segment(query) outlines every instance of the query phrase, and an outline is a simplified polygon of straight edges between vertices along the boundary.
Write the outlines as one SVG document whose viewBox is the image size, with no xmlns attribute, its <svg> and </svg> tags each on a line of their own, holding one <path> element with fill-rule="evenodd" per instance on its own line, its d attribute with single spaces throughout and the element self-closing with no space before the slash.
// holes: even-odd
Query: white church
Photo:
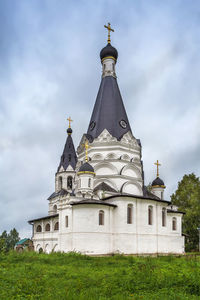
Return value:
<svg viewBox="0 0 200 300">
<path fill-rule="evenodd" d="M 170 201 L 165 200 L 164 192 L 165 186 L 163 180 L 159 179 L 158 168 L 159 164 L 157 160 L 157 176 L 149 189 L 144 184 L 144 175 L 140 140 L 135 138 L 132 132 L 117 82 L 115 68 L 118 56 L 117 50 L 111 44 L 109 31 L 113 31 L 108 22 L 108 44 L 101 50 L 100 55 L 102 67 L 102 78 L 87 132 L 83 136 L 76 151 L 72 139 L 71 118 L 69 118 L 69 126 L 65 145 L 55 177 L 55 192 L 48 198 L 49 207 L 47 216 L 30 220 L 29 224 L 33 225 L 33 236 L 34 250 L 49 253 L 53 251 L 69 252 L 74 251 L 90 255 L 103 255 L 115 253 L 130 254 L 166 254 L 170 253 L 179 254 L 184 253 L 184 237 L 182 233 L 182 212 L 179 212 L 177 207 L 171 205 Z"/>
</svg>

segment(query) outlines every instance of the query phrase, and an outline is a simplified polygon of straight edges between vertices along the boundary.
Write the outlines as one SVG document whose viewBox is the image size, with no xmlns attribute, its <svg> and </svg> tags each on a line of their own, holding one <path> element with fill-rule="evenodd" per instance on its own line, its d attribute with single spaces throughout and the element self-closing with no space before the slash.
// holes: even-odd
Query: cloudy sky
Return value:
<svg viewBox="0 0 200 300">
<path fill-rule="evenodd" d="M 134 136 L 141 139 L 146 185 L 155 178 L 155 168 L 153 164 L 158 158 L 162 164 L 160 177 L 164 180 L 167 187 L 165 195 L 169 199 L 183 175 L 193 172 L 199 177 L 200 170 L 200 2 L 181 0 L 162 1 L 158 0 L 90 1 L 44 0 L 0 0 L 0 187 L 0 232 L 16 227 L 22 237 L 31 236 L 31 226 L 27 224 L 28 219 L 47 215 L 48 203 L 47 198 L 54 190 L 54 176 L 66 140 L 67 116 L 71 116 L 73 120 L 73 136 L 76 147 L 85 131 L 86 132 L 101 78 L 101 65 L 98 52 L 106 45 L 107 33 L 103 26 L 109 21 L 115 30 L 112 36 L 112 44 L 118 49 L 119 55 L 116 71 L 119 85 Z"/>
</svg>

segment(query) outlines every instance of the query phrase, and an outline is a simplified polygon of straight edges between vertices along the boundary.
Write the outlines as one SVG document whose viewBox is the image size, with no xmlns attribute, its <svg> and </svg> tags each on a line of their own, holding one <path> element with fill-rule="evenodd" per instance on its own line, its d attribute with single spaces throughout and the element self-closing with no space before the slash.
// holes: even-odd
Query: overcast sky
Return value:
<svg viewBox="0 0 200 300">
<path fill-rule="evenodd" d="M 167 186 L 165 196 L 169 199 L 183 175 L 193 172 L 199 177 L 200 170 L 200 1 L 179 0 L 163 1 L 158 0 L 102 1 L 32 0 L 0 0 L 0 187 L 0 232 L 16 227 L 22 237 L 31 237 L 31 226 L 26 223 L 29 219 L 47 215 L 48 207 L 47 197 L 54 191 L 54 177 L 66 139 L 67 117 L 72 116 L 73 137 L 76 148 L 82 136 L 86 132 L 101 79 L 101 65 L 99 57 L 100 50 L 106 45 L 107 33 L 103 25 L 110 22 L 115 31 L 112 35 L 112 45 L 117 48 L 119 56 L 116 68 L 118 78 L 118 82 L 134 136 L 141 139 L 146 184 L 153 180 L 156 174 L 154 163 L 158 158 L 161 163 L 160 176 Z"/>
</svg>

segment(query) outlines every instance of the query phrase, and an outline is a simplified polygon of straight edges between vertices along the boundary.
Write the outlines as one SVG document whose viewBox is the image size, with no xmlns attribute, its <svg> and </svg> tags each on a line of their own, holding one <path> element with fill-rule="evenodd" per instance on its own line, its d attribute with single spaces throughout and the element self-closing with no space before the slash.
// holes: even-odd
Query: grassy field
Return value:
<svg viewBox="0 0 200 300">
<path fill-rule="evenodd" d="M 166 299 L 200 299 L 200 257 L 174 257 L 170 256 L 166 257 L 134 257 L 130 256 L 94 257 L 83 256 L 75 253 L 65 254 L 58 253 L 46 254 L 26 253 L 20 254 L 13 252 L 7 255 L 0 254 L 0 299 L 5 300 L 18 299 L 22 300 L 31 299 L 68 299 L 78 300 L 84 299 L 88 300 L 127 299 L 142 299 L 144 300 L 157 299 L 161 300 Z"/>
</svg>

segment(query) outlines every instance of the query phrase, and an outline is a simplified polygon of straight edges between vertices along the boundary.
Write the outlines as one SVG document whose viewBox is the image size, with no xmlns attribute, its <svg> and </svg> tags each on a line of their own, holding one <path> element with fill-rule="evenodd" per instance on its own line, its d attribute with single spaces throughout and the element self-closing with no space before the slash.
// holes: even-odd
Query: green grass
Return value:
<svg viewBox="0 0 200 300">
<path fill-rule="evenodd" d="M 95 300 L 104 300 L 113 299 L 117 300 L 128 299 L 126 300 L 141 299 L 145 300 L 186 299 L 191 300 L 196 299 L 200 299 L 200 257 L 174 257 L 170 256 L 164 257 L 142 257 L 122 256 L 118 255 L 110 257 L 92 257 L 81 255 L 74 253 L 67 254 L 55 253 L 50 254 L 20 253 L 11 252 L 8 255 L 0 254 L 0 299 L 5 300 L 18 299 L 22 300 L 33 299 L 50 299 Z"/>
</svg>

